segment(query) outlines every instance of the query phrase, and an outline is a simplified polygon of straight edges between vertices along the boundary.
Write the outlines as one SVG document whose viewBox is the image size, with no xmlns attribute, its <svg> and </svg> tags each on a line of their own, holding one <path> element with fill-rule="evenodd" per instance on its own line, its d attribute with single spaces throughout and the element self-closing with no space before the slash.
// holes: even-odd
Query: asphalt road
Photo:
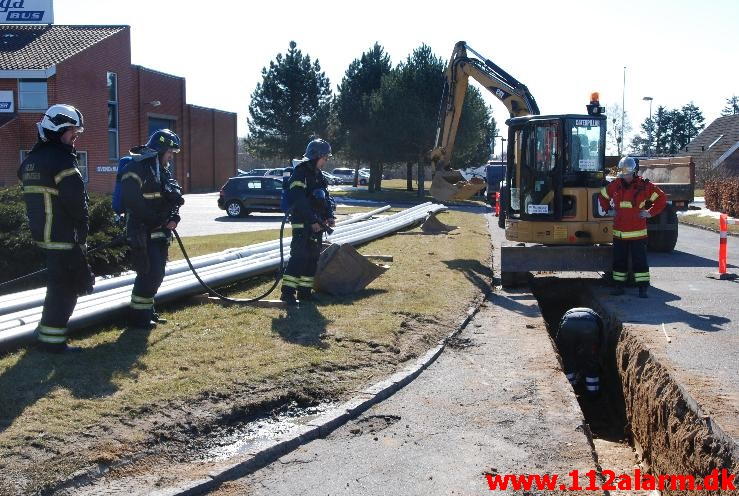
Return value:
<svg viewBox="0 0 739 496">
<path fill-rule="evenodd" d="M 270 213 L 256 213 L 244 218 L 229 218 L 225 211 L 218 208 L 217 201 L 219 193 L 215 193 L 191 194 L 185 195 L 185 203 L 180 211 L 182 220 L 177 229 L 181 236 L 193 236 L 236 233 L 262 230 L 279 229 L 283 217 L 280 212 Z"/>
<path fill-rule="evenodd" d="M 567 474 L 575 468 L 582 474 L 595 468 L 590 446 L 582 427 L 583 419 L 573 392 L 560 369 L 536 302 L 531 293 L 501 293 L 493 296 L 460 335 L 429 368 L 408 386 L 326 437 L 309 443 L 246 478 L 225 485 L 213 493 L 220 496 L 241 494 L 274 496 L 302 494 L 309 495 L 476 495 L 491 494 L 485 474 Z"/>
<path fill-rule="evenodd" d="M 624 323 L 639 324 L 645 339 L 651 343 L 658 354 L 668 360 L 678 379 L 705 410 L 716 418 L 728 434 L 739 440 L 739 298 L 739 281 L 722 281 L 706 278 L 707 274 L 718 271 L 719 234 L 680 224 L 677 247 L 673 253 L 650 253 L 649 257 L 652 287 L 648 301 L 635 297 L 636 290 L 631 290 L 625 297 L 612 297 L 602 292 L 602 300 L 606 301 Z M 728 237 L 728 254 L 729 272 L 739 273 L 739 238 Z M 663 323 L 672 342 L 668 343 L 661 328 Z"/>
</svg>

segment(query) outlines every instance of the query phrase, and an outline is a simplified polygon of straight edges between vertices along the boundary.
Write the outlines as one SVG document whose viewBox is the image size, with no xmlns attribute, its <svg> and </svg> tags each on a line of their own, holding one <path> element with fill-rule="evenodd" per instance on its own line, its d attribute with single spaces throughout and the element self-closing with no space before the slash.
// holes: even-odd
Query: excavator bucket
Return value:
<svg viewBox="0 0 739 496">
<path fill-rule="evenodd" d="M 430 188 L 431 195 L 438 201 L 452 201 L 465 200 L 470 198 L 487 186 L 485 182 L 482 178 L 473 178 L 467 181 L 458 170 L 446 170 L 436 172 Z"/>
<path fill-rule="evenodd" d="M 316 275 L 314 279 L 314 289 L 336 296 L 354 293 L 360 291 L 385 272 L 390 267 L 373 263 L 359 253 L 350 244 L 332 244 L 322 252 L 318 263 Z"/>
</svg>

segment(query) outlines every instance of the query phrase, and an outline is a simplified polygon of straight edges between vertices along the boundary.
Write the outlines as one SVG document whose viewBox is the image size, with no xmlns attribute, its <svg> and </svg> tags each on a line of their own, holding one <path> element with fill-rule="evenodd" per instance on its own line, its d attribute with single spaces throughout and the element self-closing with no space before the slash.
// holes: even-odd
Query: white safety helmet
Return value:
<svg viewBox="0 0 739 496">
<path fill-rule="evenodd" d="M 636 175 L 638 169 L 638 165 L 637 161 L 633 158 L 628 156 L 623 156 L 625 157 L 621 158 L 618 164 L 618 172 L 620 177 L 630 174 Z"/>
<path fill-rule="evenodd" d="M 74 106 L 63 104 L 54 104 L 45 113 L 43 118 L 37 125 L 40 137 L 45 140 L 49 139 L 48 132 L 60 134 L 64 132 L 64 128 L 69 127 L 78 127 L 80 132 L 84 132 L 84 122 L 82 114 Z"/>
</svg>

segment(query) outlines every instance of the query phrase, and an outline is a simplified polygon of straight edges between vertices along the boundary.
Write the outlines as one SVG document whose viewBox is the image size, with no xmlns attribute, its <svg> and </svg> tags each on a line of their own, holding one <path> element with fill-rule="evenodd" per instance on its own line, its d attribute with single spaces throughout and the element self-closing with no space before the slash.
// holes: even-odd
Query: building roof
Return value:
<svg viewBox="0 0 739 496">
<path fill-rule="evenodd" d="M 692 156 L 708 158 L 714 165 L 718 165 L 734 153 L 739 145 L 739 114 L 733 115 L 723 116 L 715 120 L 691 141 L 686 147 L 685 151 Z"/>
<path fill-rule="evenodd" d="M 127 26 L 39 25 L 0 25 L 0 70 L 32 70 L 45 69 L 59 63 L 117 33 L 129 27 Z"/>
</svg>

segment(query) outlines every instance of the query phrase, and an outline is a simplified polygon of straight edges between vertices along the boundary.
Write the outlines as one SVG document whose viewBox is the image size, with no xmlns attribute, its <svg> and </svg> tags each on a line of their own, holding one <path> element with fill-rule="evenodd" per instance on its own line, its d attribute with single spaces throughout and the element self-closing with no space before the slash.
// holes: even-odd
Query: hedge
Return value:
<svg viewBox="0 0 739 496">
<path fill-rule="evenodd" d="M 704 188 L 705 190 L 704 195 L 707 208 L 713 211 L 721 212 L 733 217 L 739 217 L 739 177 L 731 177 L 729 178 L 717 179 L 706 181 Z"/>
<path fill-rule="evenodd" d="M 43 251 L 35 245 L 30 233 L 22 194 L 19 187 L 0 189 L 0 283 L 45 268 Z M 111 204 L 110 196 L 91 193 L 89 206 L 90 214 L 90 230 L 87 241 L 88 250 L 106 244 L 123 233 L 123 226 L 116 224 Z M 89 253 L 88 259 L 95 275 L 108 275 L 117 274 L 129 268 L 127 260 L 127 248 L 124 244 Z M 0 294 L 4 294 L 45 285 L 45 279 L 42 274 L 11 285 L 0 287 Z"/>
</svg>

